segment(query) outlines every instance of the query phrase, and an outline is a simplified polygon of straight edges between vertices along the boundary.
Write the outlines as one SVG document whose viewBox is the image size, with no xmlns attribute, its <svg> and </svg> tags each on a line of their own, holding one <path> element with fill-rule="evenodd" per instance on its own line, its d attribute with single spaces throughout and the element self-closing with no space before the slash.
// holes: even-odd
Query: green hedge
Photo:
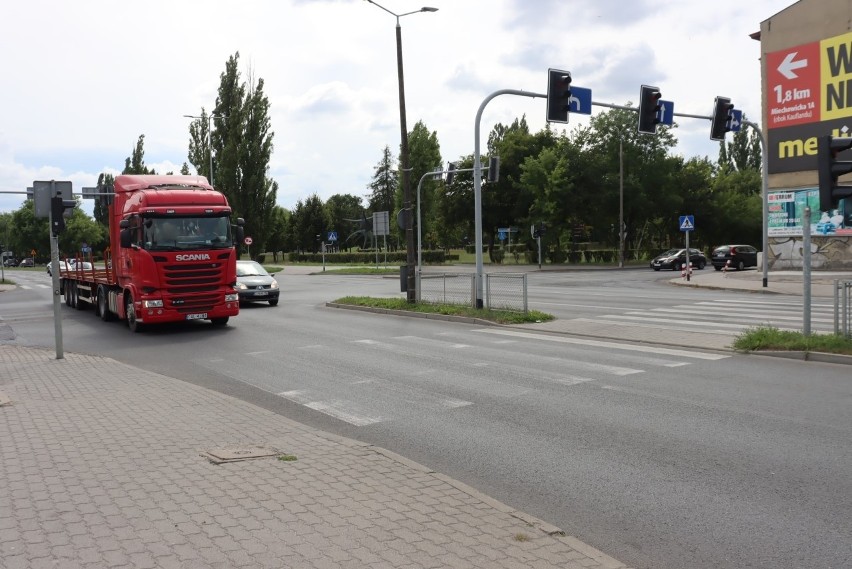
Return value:
<svg viewBox="0 0 852 569">
<path fill-rule="evenodd" d="M 375 252 L 341 252 L 339 253 L 325 253 L 324 258 L 325 262 L 331 264 L 375 264 L 377 256 Z M 422 259 L 425 264 L 442 264 L 448 261 L 459 261 L 459 255 L 453 254 L 447 254 L 442 250 L 423 250 Z M 311 263 L 323 263 L 323 253 L 302 253 L 292 252 L 287 254 L 288 261 L 292 263 L 306 262 Z M 378 256 L 379 261 L 404 265 L 407 261 L 407 255 L 405 251 L 399 251 L 386 253 L 379 251 Z"/>
</svg>

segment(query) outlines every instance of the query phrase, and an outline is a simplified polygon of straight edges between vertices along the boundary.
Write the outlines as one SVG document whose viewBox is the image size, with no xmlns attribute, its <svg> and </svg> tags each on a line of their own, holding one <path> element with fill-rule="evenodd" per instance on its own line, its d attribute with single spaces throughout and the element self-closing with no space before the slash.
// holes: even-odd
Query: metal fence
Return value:
<svg viewBox="0 0 852 569">
<path fill-rule="evenodd" d="M 417 274 L 417 299 L 422 302 L 464 305 L 474 307 L 476 303 L 475 275 L 471 273 L 454 274 L 449 272 L 439 274 Z M 484 303 L 486 308 L 524 312 L 528 312 L 527 293 L 527 275 L 523 273 L 497 273 L 484 275 L 485 296 Z"/>
<path fill-rule="evenodd" d="M 852 304 L 852 281 L 848 281 L 834 280 L 834 330 L 835 334 L 841 334 L 848 338 L 852 337 Z"/>
<path fill-rule="evenodd" d="M 528 309 L 527 298 L 527 273 L 494 273 L 485 275 L 486 301 L 486 306 L 491 309 L 502 309 L 527 313 Z"/>
<path fill-rule="evenodd" d="M 473 306 L 475 297 L 474 282 L 475 276 L 471 274 L 418 274 L 418 301 L 432 303 L 455 304 Z"/>
</svg>

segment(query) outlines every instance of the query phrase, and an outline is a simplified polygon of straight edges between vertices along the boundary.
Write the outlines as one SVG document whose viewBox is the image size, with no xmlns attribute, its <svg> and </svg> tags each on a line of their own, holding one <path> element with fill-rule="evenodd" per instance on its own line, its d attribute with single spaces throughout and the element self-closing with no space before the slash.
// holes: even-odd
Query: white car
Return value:
<svg viewBox="0 0 852 569">
<path fill-rule="evenodd" d="M 69 270 L 79 269 L 84 271 L 87 270 L 91 270 L 93 267 L 91 263 L 87 261 L 81 261 L 78 268 L 76 259 L 68 259 L 60 261 L 60 265 L 61 269 L 68 271 Z M 48 275 L 52 275 L 52 261 L 47 264 L 46 269 Z"/>
</svg>

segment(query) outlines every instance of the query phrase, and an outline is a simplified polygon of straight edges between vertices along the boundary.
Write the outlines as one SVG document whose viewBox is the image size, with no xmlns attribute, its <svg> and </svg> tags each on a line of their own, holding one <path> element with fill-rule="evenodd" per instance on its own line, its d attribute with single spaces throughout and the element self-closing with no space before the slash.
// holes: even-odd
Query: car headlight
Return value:
<svg viewBox="0 0 852 569">
<path fill-rule="evenodd" d="M 278 289 L 279 287 L 277 281 L 273 281 L 271 284 L 270 288 L 273 289 Z"/>
<path fill-rule="evenodd" d="M 234 287 L 240 290 L 247 290 L 247 286 L 243 283 L 238 281 Z"/>
<path fill-rule="evenodd" d="M 143 300 L 142 303 L 144 308 L 163 308 L 163 299 L 152 299 L 150 300 Z"/>
</svg>

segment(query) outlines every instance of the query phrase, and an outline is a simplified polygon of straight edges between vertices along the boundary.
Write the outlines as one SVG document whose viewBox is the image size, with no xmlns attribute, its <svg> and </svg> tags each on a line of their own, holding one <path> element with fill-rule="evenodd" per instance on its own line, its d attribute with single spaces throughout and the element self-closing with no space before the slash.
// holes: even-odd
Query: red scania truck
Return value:
<svg viewBox="0 0 852 569">
<path fill-rule="evenodd" d="M 84 268 L 84 263 L 60 264 L 60 291 L 67 305 L 79 309 L 94 306 L 97 314 L 105 321 L 117 318 L 126 321 L 131 331 L 140 332 L 145 325 L 201 319 L 210 321 L 215 325 L 225 325 L 231 316 L 239 314 L 239 300 L 236 288 L 236 264 L 238 245 L 243 239 L 243 220 L 238 218 L 232 226 L 230 218 L 232 211 L 225 197 L 200 176 L 121 175 L 115 178 L 112 200 L 109 206 L 110 247 L 105 251 L 103 263 L 92 263 L 91 268 Z"/>
</svg>

